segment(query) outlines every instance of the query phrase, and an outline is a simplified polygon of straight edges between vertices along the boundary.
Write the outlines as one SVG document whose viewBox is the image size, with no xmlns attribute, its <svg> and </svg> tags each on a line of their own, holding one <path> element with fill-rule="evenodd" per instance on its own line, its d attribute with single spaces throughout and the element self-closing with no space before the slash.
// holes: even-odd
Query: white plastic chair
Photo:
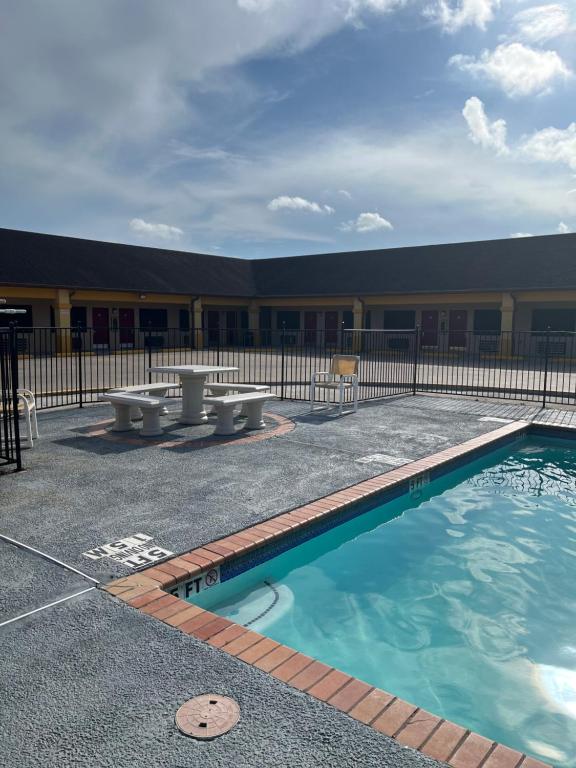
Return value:
<svg viewBox="0 0 576 768">
<path fill-rule="evenodd" d="M 24 389 L 18 389 L 17 392 L 19 414 L 23 415 L 26 428 L 26 437 L 30 448 L 33 448 L 34 440 L 39 438 L 36 413 L 36 406 L 34 394 L 30 390 Z"/>
<path fill-rule="evenodd" d="M 316 392 L 318 388 L 338 393 L 339 409 L 339 415 L 342 415 L 343 407 L 347 393 L 351 392 L 354 412 L 358 411 L 358 369 L 360 357 L 353 355 L 342 355 L 338 354 L 333 356 L 329 371 L 321 371 L 312 373 L 310 388 L 310 410 L 314 411 Z"/>
</svg>

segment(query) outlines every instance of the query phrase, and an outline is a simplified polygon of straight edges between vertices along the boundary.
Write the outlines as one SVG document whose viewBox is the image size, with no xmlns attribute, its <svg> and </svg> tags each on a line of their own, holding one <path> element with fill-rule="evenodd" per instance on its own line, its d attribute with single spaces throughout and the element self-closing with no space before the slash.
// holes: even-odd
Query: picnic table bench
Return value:
<svg viewBox="0 0 576 768">
<path fill-rule="evenodd" d="M 221 435 L 230 435 L 235 433 L 234 424 L 234 408 L 239 405 L 245 406 L 247 410 L 247 421 L 245 425 L 246 429 L 261 429 L 265 427 L 263 416 L 263 406 L 266 401 L 273 399 L 277 396 L 268 392 L 246 392 L 237 394 L 227 394 L 219 396 L 206 396 L 203 400 L 204 404 L 214 406 L 217 416 L 217 422 L 214 434 Z"/>
<path fill-rule="evenodd" d="M 153 395 L 162 398 L 167 397 L 168 390 L 176 389 L 180 386 L 178 383 L 162 382 L 151 383 L 112 388 L 107 391 L 109 393 L 120 393 L 122 392 L 134 394 L 142 394 Z M 142 414 L 138 405 L 133 405 L 131 409 L 130 417 L 132 421 L 142 419 Z M 161 414 L 166 415 L 168 412 L 164 404 L 161 410 Z"/>
<path fill-rule="evenodd" d="M 270 385 L 254 384 L 250 384 L 231 382 L 207 382 L 204 387 L 209 391 L 210 395 L 225 395 L 232 391 L 243 393 L 249 393 L 253 392 L 262 393 L 270 391 Z M 247 404 L 243 404 L 241 411 L 241 416 L 247 416 Z"/>
<path fill-rule="evenodd" d="M 99 395 L 99 400 L 110 402 L 115 410 L 115 421 L 110 431 L 120 432 L 131 431 L 134 427 L 131 417 L 131 408 L 137 408 L 142 412 L 143 422 L 140 432 L 141 437 L 154 437 L 162 435 L 163 431 L 160 422 L 160 414 L 166 403 L 164 398 L 128 392 L 109 392 Z"/>
</svg>

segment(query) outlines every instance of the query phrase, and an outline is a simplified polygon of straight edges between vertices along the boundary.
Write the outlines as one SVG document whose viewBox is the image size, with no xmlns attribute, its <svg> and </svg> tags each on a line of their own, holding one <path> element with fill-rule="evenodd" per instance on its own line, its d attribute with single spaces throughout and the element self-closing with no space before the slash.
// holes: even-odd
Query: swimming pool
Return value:
<svg viewBox="0 0 576 768">
<path fill-rule="evenodd" d="M 454 472 L 349 520 L 274 557 L 259 552 L 261 563 L 193 597 L 194 603 L 322 661 L 479 733 L 559 766 L 572 766 L 576 749 L 576 600 L 572 587 L 576 569 L 576 449 L 573 442 L 527 438 Z"/>
</svg>

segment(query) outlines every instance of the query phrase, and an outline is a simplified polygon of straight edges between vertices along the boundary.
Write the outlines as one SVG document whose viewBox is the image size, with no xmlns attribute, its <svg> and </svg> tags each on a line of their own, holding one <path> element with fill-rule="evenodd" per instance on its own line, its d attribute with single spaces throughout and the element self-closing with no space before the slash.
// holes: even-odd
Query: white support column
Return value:
<svg viewBox="0 0 576 768">
<path fill-rule="evenodd" d="M 234 405 L 223 405 L 219 404 L 217 408 L 217 423 L 213 434 L 220 435 L 231 435 L 235 433 L 234 422 Z"/>
<path fill-rule="evenodd" d="M 246 427 L 248 429 L 260 429 L 265 428 L 265 423 L 263 419 L 263 401 L 246 403 L 247 418 Z"/>
<path fill-rule="evenodd" d="M 132 430 L 133 426 L 130 413 L 131 409 L 129 405 L 117 404 L 113 404 L 115 411 L 115 421 L 110 430 L 114 432 L 124 432 Z"/>
<path fill-rule="evenodd" d="M 160 422 L 160 408 L 156 407 L 142 407 L 143 421 L 142 428 L 140 432 L 140 436 L 145 437 L 152 437 L 161 436 L 163 432 Z"/>
</svg>

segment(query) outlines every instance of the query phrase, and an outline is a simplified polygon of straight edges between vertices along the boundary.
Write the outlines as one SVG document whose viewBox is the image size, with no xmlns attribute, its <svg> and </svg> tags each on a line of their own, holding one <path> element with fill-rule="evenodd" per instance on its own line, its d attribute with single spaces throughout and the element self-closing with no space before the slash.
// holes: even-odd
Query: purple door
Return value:
<svg viewBox="0 0 576 768">
<path fill-rule="evenodd" d="M 450 310 L 449 317 L 449 347 L 464 348 L 466 347 L 467 315 L 467 310 Z"/>
<path fill-rule="evenodd" d="M 421 339 L 421 346 L 426 347 L 436 347 L 438 344 L 438 310 L 426 310 L 422 312 Z"/>
<path fill-rule="evenodd" d="M 108 308 L 94 307 L 92 311 L 93 337 L 93 345 L 109 345 L 109 312 Z"/>
<path fill-rule="evenodd" d="M 305 345 L 316 345 L 317 329 L 317 312 L 306 311 L 304 315 L 305 341 Z"/>
<path fill-rule="evenodd" d="M 134 345 L 134 309 L 130 308 L 119 308 L 119 338 L 120 344 L 129 345 Z"/>
</svg>

